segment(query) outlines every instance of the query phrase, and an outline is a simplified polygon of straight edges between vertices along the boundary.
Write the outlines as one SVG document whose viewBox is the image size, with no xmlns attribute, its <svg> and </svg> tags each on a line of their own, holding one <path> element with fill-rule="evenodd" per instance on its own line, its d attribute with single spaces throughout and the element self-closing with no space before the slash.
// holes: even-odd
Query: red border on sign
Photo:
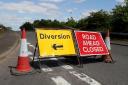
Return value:
<svg viewBox="0 0 128 85">
<path fill-rule="evenodd" d="M 75 35 L 78 47 L 80 55 L 81 56 L 85 56 L 98 55 L 108 55 L 109 53 L 108 49 L 101 35 L 101 33 L 97 32 L 85 31 L 74 31 L 75 33 Z M 80 46 L 78 40 L 78 38 L 76 34 L 78 32 L 84 32 L 95 33 L 99 34 L 101 39 L 102 39 L 104 45 L 107 52 L 105 53 L 99 54 L 95 53 L 97 54 L 81 54 Z"/>
</svg>

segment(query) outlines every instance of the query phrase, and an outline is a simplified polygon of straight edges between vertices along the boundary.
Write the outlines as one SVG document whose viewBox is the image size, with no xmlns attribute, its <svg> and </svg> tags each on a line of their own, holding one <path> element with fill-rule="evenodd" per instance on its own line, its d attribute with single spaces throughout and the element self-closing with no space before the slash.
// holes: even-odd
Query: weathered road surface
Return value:
<svg viewBox="0 0 128 85">
<path fill-rule="evenodd" d="M 127 46 L 113 45 L 112 43 L 112 53 L 113 59 L 117 62 L 113 64 L 101 62 L 99 59 L 89 58 L 91 59 L 83 58 L 83 68 L 78 67 L 75 62 L 74 60 L 63 58 L 53 58 L 42 60 L 42 73 L 38 73 L 31 75 L 18 76 L 14 76 L 10 75 L 9 67 L 7 66 L 16 66 L 18 56 L 19 52 L 19 47 L 15 48 L 17 49 L 5 59 L 1 61 L 0 62 L 0 85 L 128 85 L 128 77 L 127 79 L 128 73 L 128 48 Z M 30 58 L 34 55 L 31 53 L 33 53 L 36 41 L 35 33 L 29 32 L 27 34 L 28 45 L 29 47 L 29 56 Z"/>
</svg>

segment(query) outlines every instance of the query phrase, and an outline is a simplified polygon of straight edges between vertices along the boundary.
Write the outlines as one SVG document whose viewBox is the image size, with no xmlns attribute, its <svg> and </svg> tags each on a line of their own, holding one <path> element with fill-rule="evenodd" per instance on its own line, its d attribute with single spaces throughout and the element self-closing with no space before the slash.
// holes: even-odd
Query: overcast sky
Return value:
<svg viewBox="0 0 128 85">
<path fill-rule="evenodd" d="M 37 19 L 56 19 L 62 21 L 66 21 L 67 19 L 68 18 L 72 16 L 74 19 L 79 20 L 81 18 L 86 17 L 90 14 L 88 13 L 93 11 L 93 12 L 97 11 L 101 9 L 103 9 L 107 11 L 111 11 L 115 6 L 116 4 L 121 3 L 125 0 L 0 0 L 0 24 L 4 24 L 3 25 L 12 27 L 15 30 L 17 30 L 23 23 L 27 21 L 32 22 Z"/>
</svg>

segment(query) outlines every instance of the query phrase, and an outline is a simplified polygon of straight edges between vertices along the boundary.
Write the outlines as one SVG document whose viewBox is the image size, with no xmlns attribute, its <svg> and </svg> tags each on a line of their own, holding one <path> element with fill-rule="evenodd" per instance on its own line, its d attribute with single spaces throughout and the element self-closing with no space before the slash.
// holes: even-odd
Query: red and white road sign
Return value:
<svg viewBox="0 0 128 85">
<path fill-rule="evenodd" d="M 75 34 L 78 46 L 80 54 L 80 56 L 84 56 L 97 55 L 105 55 L 109 54 L 108 50 L 105 43 L 104 42 L 104 41 L 100 33 L 99 32 L 95 32 L 83 31 L 75 31 Z"/>
</svg>

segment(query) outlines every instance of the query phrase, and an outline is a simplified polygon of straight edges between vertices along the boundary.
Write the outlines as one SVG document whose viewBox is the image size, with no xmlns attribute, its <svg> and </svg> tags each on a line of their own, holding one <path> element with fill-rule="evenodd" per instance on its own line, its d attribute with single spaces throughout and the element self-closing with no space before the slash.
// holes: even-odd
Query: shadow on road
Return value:
<svg viewBox="0 0 128 85">
<path fill-rule="evenodd" d="M 75 57 L 69 57 L 71 58 L 67 57 L 69 58 L 57 58 L 57 60 L 49 60 L 51 59 L 43 60 L 43 59 L 39 61 L 41 62 L 37 61 L 31 62 L 32 67 L 36 69 L 37 69 L 41 68 L 39 66 L 43 67 L 47 67 L 46 66 L 51 68 L 54 67 L 58 67 L 64 65 L 71 65 L 75 66 L 79 64 L 78 61 L 79 60 Z M 86 64 L 95 63 L 103 62 L 103 58 L 99 57 L 101 58 L 91 57 L 81 57 L 80 60 L 82 64 Z"/>
</svg>

